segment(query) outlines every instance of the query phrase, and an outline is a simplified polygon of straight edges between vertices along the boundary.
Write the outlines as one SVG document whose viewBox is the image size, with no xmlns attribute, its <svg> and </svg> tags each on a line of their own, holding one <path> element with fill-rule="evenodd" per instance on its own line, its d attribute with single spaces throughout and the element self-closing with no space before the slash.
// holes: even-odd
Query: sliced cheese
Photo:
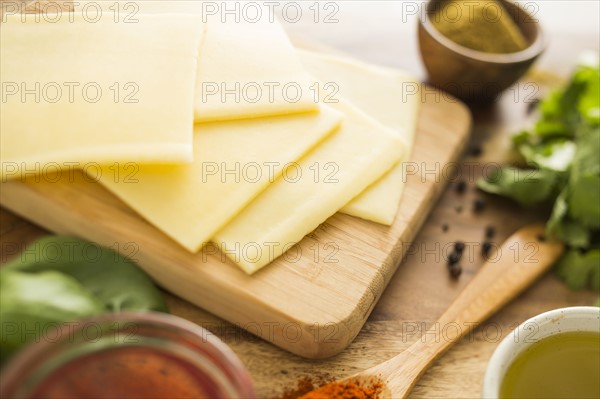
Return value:
<svg viewBox="0 0 600 399">
<path fill-rule="evenodd" d="M 276 20 L 267 4 L 252 2 L 247 4 L 218 2 L 161 0 L 112 0 L 108 2 L 98 2 L 94 0 L 84 0 L 76 3 L 77 13 L 102 7 L 104 13 L 119 19 L 130 19 L 139 14 L 173 14 L 183 13 L 195 15 L 206 24 L 206 31 L 199 50 L 198 75 L 195 90 L 195 121 L 202 122 L 241 119 L 316 111 L 319 107 L 311 80 L 280 23 Z"/>
<path fill-rule="evenodd" d="M 354 197 L 379 178 L 400 160 L 404 151 L 404 143 L 397 135 L 351 105 L 340 103 L 335 106 L 346 115 L 338 131 L 292 167 L 287 168 L 282 177 L 252 202 L 233 220 L 214 236 L 213 242 L 248 274 L 255 272 L 279 256 L 330 217 Z"/>
<path fill-rule="evenodd" d="M 352 59 L 298 50 L 304 66 L 317 79 L 325 95 L 337 96 L 348 99 L 379 122 L 393 129 L 407 144 L 407 150 L 404 161 L 408 160 L 412 150 L 421 100 L 420 84 L 416 79 L 402 71 L 370 65 Z M 391 226 L 397 213 L 404 185 L 404 166 L 400 162 L 395 168 L 344 207 L 341 212 Z"/>
<path fill-rule="evenodd" d="M 325 106 L 320 113 L 307 113 L 284 117 L 260 118 L 236 121 L 198 124 L 194 138 L 195 161 L 188 165 L 156 166 L 143 166 L 138 169 L 133 165 L 125 165 L 117 174 L 113 168 L 104 169 L 100 175 L 100 182 L 137 212 L 188 250 L 194 252 L 198 250 L 222 227 L 230 220 L 247 204 L 279 176 L 286 165 L 295 161 L 329 134 L 338 126 L 342 118 L 341 114 Z"/>
<path fill-rule="evenodd" d="M 270 22 L 266 17 L 254 23 L 243 19 L 237 22 L 233 19 L 227 19 L 225 23 L 215 17 L 207 21 L 207 29 L 198 66 L 198 77 L 196 89 L 195 118 L 199 122 L 248 118 L 313 111 L 318 109 L 309 76 L 304 69 L 284 30 L 276 20 Z"/>
<path fill-rule="evenodd" d="M 192 157 L 194 87 L 197 71 L 198 49 L 204 27 L 197 17 L 174 15 L 168 18 L 157 15 L 138 15 L 136 23 L 115 23 L 111 16 L 106 16 L 93 23 L 76 13 L 41 17 L 36 15 L 6 16 L 0 39 L 0 78 L 2 86 L 2 116 L 0 120 L 0 152 L 2 180 L 20 177 L 22 173 L 44 173 L 47 168 L 80 167 L 87 163 L 138 162 L 168 163 L 190 162 Z"/>
</svg>

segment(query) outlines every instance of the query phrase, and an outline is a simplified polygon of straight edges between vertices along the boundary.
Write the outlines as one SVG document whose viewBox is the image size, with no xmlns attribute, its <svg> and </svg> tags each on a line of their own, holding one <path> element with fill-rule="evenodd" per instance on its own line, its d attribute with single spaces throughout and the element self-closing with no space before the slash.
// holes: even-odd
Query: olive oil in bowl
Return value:
<svg viewBox="0 0 600 399">
<path fill-rule="evenodd" d="M 587 331 L 573 331 L 559 333 L 544 338 L 530 346 L 517 356 L 508 369 L 500 386 L 500 398 L 600 398 L 600 333 Z"/>
</svg>

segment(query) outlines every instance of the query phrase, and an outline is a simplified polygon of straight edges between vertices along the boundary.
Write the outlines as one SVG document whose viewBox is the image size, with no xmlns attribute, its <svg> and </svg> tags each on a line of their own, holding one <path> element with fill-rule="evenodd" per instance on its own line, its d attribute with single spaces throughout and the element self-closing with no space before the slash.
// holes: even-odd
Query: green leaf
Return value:
<svg viewBox="0 0 600 399">
<path fill-rule="evenodd" d="M 552 232 L 555 235 L 562 241 L 568 245 L 577 248 L 587 248 L 590 244 L 590 231 L 582 225 L 567 218 L 559 222 L 556 227 Z"/>
<path fill-rule="evenodd" d="M 567 188 L 563 188 L 563 189 L 556 199 L 553 208 L 550 218 L 547 223 L 547 229 L 550 233 L 554 233 L 561 222 L 566 218 L 568 211 L 568 205 L 566 200 L 567 196 Z"/>
<path fill-rule="evenodd" d="M 590 241 L 590 232 L 586 227 L 577 222 L 570 219 L 568 214 L 569 208 L 566 199 L 568 195 L 568 187 L 565 187 L 555 201 L 551 216 L 547 224 L 547 230 L 549 234 L 557 237 L 562 241 L 571 246 L 577 248 L 588 248 Z"/>
<path fill-rule="evenodd" d="M 570 140 L 560 139 L 554 139 L 538 145 L 523 144 L 519 146 L 519 150 L 527 162 L 535 165 L 541 168 L 559 172 L 566 172 L 569 168 L 576 152 L 576 146 L 574 142 Z"/>
<path fill-rule="evenodd" d="M 3 360 L 26 343 L 40 338 L 49 328 L 54 327 L 63 322 L 103 313 L 105 309 L 103 304 L 78 282 L 73 278 L 55 271 L 47 271 L 35 274 L 23 273 L 14 271 L 2 270 L 0 274 L 0 346 Z"/>
<path fill-rule="evenodd" d="M 501 195 L 515 200 L 525 206 L 531 206 L 553 198 L 556 194 L 556 186 L 559 177 L 557 173 L 549 170 L 521 169 L 510 167 L 503 167 L 498 170 L 496 174 L 485 179 L 481 179 L 477 182 L 477 186 L 482 190 L 492 194 Z"/>
<path fill-rule="evenodd" d="M 595 125 L 600 124 L 600 73 L 597 66 L 583 66 L 576 72 L 575 79 L 585 83 L 585 87 L 577 105 L 578 110 L 583 119 L 588 123 Z"/>
<path fill-rule="evenodd" d="M 531 133 L 525 130 L 513 135 L 511 138 L 512 141 L 514 146 L 518 146 L 524 144 L 530 144 L 530 141 L 532 137 Z"/>
<path fill-rule="evenodd" d="M 588 119 L 586 115 L 592 116 L 591 120 L 593 122 L 597 99 L 593 98 L 596 92 L 596 79 L 598 79 L 598 67 L 580 66 L 573 75 L 568 85 L 564 89 L 555 90 L 540 103 L 541 117 L 535 126 L 535 133 L 542 138 L 562 137 L 569 138 L 575 137 L 574 136 L 577 125 L 581 123 L 582 119 Z"/>
<path fill-rule="evenodd" d="M 571 218 L 586 227 L 594 229 L 600 228 L 600 176 L 587 175 L 587 176 L 580 178 L 571 184 L 570 188 L 569 205 L 569 214 Z"/>
<path fill-rule="evenodd" d="M 574 173 L 596 173 L 600 172 L 600 165 L 598 162 L 600 155 L 598 152 L 600 149 L 600 126 L 580 125 L 577 131 L 577 151 L 573 159 L 574 169 Z"/>
<path fill-rule="evenodd" d="M 577 290 L 587 287 L 594 287 L 594 289 L 600 288 L 600 281 L 597 279 L 600 278 L 600 250 L 592 250 L 582 253 L 577 250 L 569 250 L 560 259 L 556 266 L 556 271 L 559 276 L 565 280 L 570 289 Z"/>
<path fill-rule="evenodd" d="M 542 116 L 541 120 L 559 119 L 562 115 L 563 111 L 562 106 L 562 102 L 563 90 L 554 90 L 545 98 L 541 102 L 539 106 L 540 111 Z"/>
<path fill-rule="evenodd" d="M 29 273 L 38 273 L 53 270 L 63 273 L 75 279 L 86 289 L 103 303 L 107 310 L 118 312 L 124 310 L 134 310 L 138 311 L 151 310 L 167 312 L 167 308 L 163 296 L 147 275 L 132 262 L 112 250 L 76 238 L 65 236 L 48 236 L 33 243 L 29 246 L 16 258 L 6 265 L 4 269 Z"/>
<path fill-rule="evenodd" d="M 571 136 L 570 130 L 568 125 L 561 121 L 549 120 L 541 120 L 536 123 L 535 128 L 536 133 L 540 136 L 551 137 L 549 138 L 558 137 L 565 137 L 570 138 Z"/>
<path fill-rule="evenodd" d="M 578 149 L 574 157 L 569 178 L 569 188 L 567 201 L 569 206 L 569 214 L 572 219 L 587 227 L 594 229 L 600 228 L 600 126 L 596 126 L 598 127 L 583 129 L 578 138 Z"/>
<path fill-rule="evenodd" d="M 591 283 L 590 284 L 592 289 L 596 291 L 600 291 L 600 267 L 593 267 L 592 270 L 590 278 Z M 598 252 L 597 250 L 594 252 Z"/>
<path fill-rule="evenodd" d="M 600 243 L 600 59 L 597 53 L 587 53 L 585 62 L 580 63 L 566 86 L 551 92 L 540 104 L 540 117 L 532 130 L 519 133 L 513 137 L 513 143 L 526 162 L 536 170 L 536 174 L 527 179 L 518 174 L 511 179 L 510 175 L 514 168 L 504 168 L 504 174 L 496 178 L 478 182 L 479 187 L 486 191 L 512 198 L 527 206 L 554 198 L 555 192 L 561 192 L 555 199 L 552 213 L 547 223 L 547 233 L 557 237 L 574 249 L 563 257 L 557 269 L 560 276 L 565 279 L 570 287 L 576 289 L 591 286 L 596 290 L 600 289 L 600 269 L 598 255 Z"/>
</svg>

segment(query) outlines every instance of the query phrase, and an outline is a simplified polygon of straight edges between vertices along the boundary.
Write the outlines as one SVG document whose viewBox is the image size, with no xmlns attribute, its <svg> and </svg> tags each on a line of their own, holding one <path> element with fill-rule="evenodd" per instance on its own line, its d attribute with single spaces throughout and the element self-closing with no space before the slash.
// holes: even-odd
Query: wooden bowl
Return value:
<svg viewBox="0 0 600 399">
<path fill-rule="evenodd" d="M 465 101 L 489 101 L 495 99 L 499 93 L 512 85 L 524 74 L 545 48 L 546 42 L 540 26 L 536 19 L 525 10 L 510 1 L 500 0 L 505 9 L 513 18 L 516 24 L 521 30 L 529 44 L 527 48 L 519 52 L 498 54 L 482 52 L 465 47 L 456 43 L 439 32 L 431 22 L 430 17 L 444 0 L 430 0 L 427 4 L 423 18 L 419 18 L 418 34 L 421 56 L 429 75 L 429 82 Z"/>
</svg>

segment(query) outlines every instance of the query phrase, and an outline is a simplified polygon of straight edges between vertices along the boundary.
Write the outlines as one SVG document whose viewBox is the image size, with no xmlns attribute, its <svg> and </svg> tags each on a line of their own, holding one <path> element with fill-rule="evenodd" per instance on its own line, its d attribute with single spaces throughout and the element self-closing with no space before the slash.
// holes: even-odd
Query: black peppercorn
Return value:
<svg viewBox="0 0 600 399">
<path fill-rule="evenodd" d="M 460 241 L 458 241 L 454 243 L 454 250 L 459 253 L 461 253 L 464 251 L 465 247 L 465 246 L 464 242 Z"/>
<path fill-rule="evenodd" d="M 545 242 L 546 240 L 546 236 L 542 234 L 541 234 L 536 237 L 539 242 Z"/>
<path fill-rule="evenodd" d="M 457 264 L 460 261 L 462 254 L 457 252 L 451 252 L 448 257 L 448 264 L 451 265 Z"/>
<path fill-rule="evenodd" d="M 481 147 L 479 146 L 475 146 L 471 148 L 470 152 L 471 156 L 476 157 L 477 157 L 481 156 L 482 152 L 483 152 Z"/>
<path fill-rule="evenodd" d="M 482 256 L 487 259 L 489 256 L 490 252 L 492 248 L 492 243 L 488 241 L 485 241 L 482 246 Z"/>
<path fill-rule="evenodd" d="M 538 98 L 534 98 L 534 99 L 528 102 L 526 111 L 527 115 L 531 114 L 532 112 L 536 110 L 540 102 L 540 99 Z"/>
<path fill-rule="evenodd" d="M 453 264 L 449 269 L 450 274 L 452 278 L 457 279 L 462 273 L 462 267 L 458 264 Z"/>
<path fill-rule="evenodd" d="M 473 203 L 473 210 L 475 213 L 479 213 L 484 210 L 486 204 L 484 200 L 482 199 L 476 199 Z"/>
</svg>

